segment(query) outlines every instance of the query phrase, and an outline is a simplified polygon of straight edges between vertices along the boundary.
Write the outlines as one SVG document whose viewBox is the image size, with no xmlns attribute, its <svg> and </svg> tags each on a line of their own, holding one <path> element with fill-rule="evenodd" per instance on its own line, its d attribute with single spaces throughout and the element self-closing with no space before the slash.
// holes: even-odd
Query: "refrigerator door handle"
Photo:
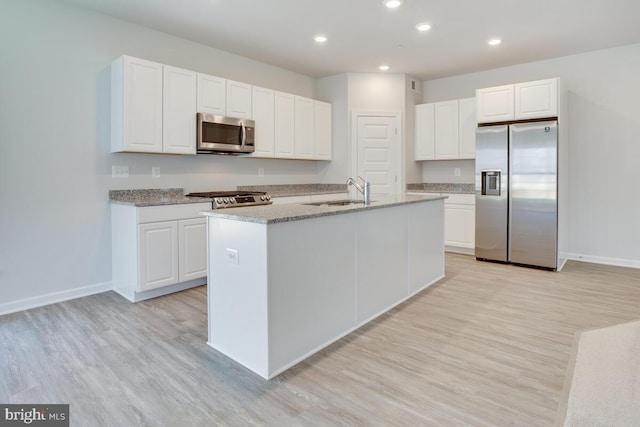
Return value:
<svg viewBox="0 0 640 427">
<path fill-rule="evenodd" d="M 509 129 L 508 148 L 508 170 L 509 178 L 507 181 L 507 252 L 507 261 L 511 261 L 512 257 L 512 211 L 513 178 L 512 171 L 514 170 L 513 165 L 513 149 L 512 145 L 513 137 L 513 129 L 510 125 Z"/>
</svg>

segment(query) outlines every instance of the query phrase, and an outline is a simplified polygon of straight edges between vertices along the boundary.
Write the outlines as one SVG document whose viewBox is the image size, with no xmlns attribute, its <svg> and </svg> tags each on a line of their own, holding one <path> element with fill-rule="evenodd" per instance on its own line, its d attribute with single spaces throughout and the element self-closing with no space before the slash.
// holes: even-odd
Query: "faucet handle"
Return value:
<svg viewBox="0 0 640 427">
<path fill-rule="evenodd" d="M 366 184 L 367 182 L 365 179 L 358 175 L 358 177 L 361 181 L 362 179 L 362 182 Z"/>
</svg>

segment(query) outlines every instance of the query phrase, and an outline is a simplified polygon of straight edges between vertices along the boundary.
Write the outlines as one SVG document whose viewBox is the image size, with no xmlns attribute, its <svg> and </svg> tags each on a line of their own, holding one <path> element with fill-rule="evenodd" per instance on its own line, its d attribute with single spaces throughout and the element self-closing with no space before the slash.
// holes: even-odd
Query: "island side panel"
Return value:
<svg viewBox="0 0 640 427">
<path fill-rule="evenodd" d="M 267 226 L 263 224 L 208 217 L 208 256 L 209 260 L 208 283 L 208 293 L 209 345 L 265 378 L 268 378 L 268 336 L 267 317 L 268 313 L 267 276 Z"/>
<path fill-rule="evenodd" d="M 411 204 L 408 208 L 408 291 L 410 295 L 415 293 L 444 277 L 444 200 L 438 200 L 425 203 Z"/>
<path fill-rule="evenodd" d="M 319 350 L 355 328 L 355 258 L 356 214 L 351 213 L 282 223 L 270 224 L 268 230 L 269 266 L 269 334 L 270 374 L 275 375 Z"/>
<path fill-rule="evenodd" d="M 358 212 L 357 233 L 357 320 L 358 325 L 363 324 L 394 306 L 407 297 L 407 261 L 408 257 L 407 220 L 407 206 L 398 206 L 382 209 Z"/>
</svg>

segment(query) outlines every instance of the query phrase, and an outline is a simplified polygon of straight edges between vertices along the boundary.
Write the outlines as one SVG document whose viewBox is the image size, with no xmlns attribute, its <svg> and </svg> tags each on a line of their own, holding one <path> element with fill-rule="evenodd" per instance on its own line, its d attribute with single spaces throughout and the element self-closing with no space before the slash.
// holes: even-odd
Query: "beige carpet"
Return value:
<svg viewBox="0 0 640 427">
<path fill-rule="evenodd" d="M 565 382 L 563 393 L 556 420 L 556 426 L 574 427 L 607 426 L 625 427 L 640 426 L 640 320 L 610 327 L 582 332 L 577 339 Z"/>
</svg>

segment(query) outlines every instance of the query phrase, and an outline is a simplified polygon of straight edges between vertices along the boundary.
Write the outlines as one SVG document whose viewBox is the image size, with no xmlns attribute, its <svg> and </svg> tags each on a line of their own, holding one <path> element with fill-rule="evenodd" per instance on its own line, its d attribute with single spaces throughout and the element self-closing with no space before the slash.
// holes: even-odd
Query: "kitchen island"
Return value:
<svg viewBox="0 0 640 427">
<path fill-rule="evenodd" d="M 272 378 L 444 277 L 443 196 L 401 196 L 374 201 L 370 205 L 352 204 L 344 206 L 322 205 L 276 205 L 206 211 L 208 242 L 208 344 L 266 379 Z"/>
</svg>

